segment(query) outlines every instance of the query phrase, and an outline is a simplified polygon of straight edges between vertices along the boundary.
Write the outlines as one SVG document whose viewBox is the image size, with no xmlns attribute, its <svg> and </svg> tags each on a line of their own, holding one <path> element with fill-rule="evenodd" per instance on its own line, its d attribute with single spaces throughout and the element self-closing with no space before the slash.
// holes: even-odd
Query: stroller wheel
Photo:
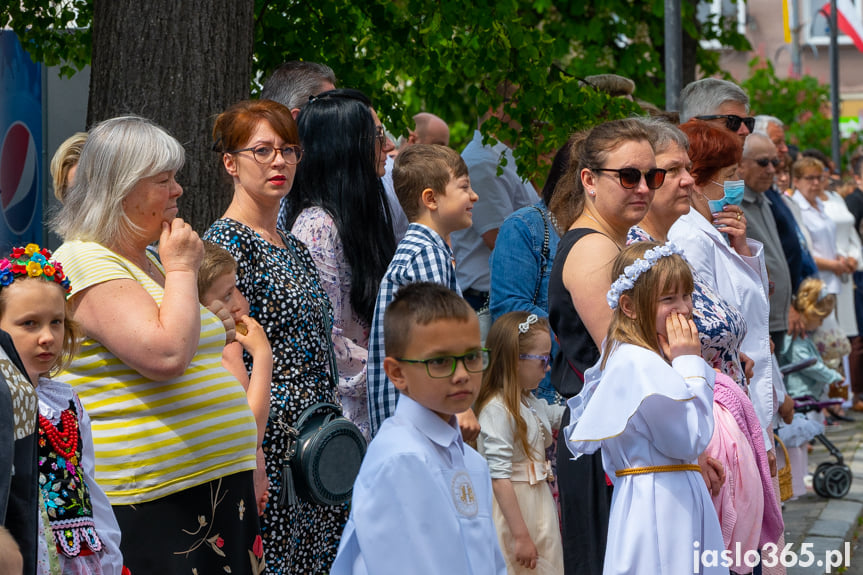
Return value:
<svg viewBox="0 0 863 575">
<path fill-rule="evenodd" d="M 813 475 L 813 488 L 818 495 L 825 498 L 841 498 L 845 496 L 850 489 L 852 478 L 852 474 L 849 468 L 843 464 L 826 462 L 819 465 Z"/>
</svg>

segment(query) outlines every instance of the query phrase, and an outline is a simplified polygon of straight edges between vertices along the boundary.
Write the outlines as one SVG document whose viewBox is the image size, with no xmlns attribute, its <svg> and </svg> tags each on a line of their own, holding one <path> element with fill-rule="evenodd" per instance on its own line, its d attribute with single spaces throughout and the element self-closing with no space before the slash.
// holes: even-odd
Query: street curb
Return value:
<svg viewBox="0 0 863 575">
<path fill-rule="evenodd" d="M 852 435 L 852 441 L 857 443 L 858 447 L 852 457 L 845 457 L 845 462 L 850 468 L 854 478 L 849 492 L 843 499 L 830 499 L 801 543 L 811 543 L 814 558 L 825 558 L 828 552 L 840 552 L 845 558 L 846 542 L 850 542 L 858 525 L 858 520 L 863 514 L 863 442 L 863 435 L 859 432 Z M 818 562 L 809 567 L 787 567 L 787 575 L 809 575 L 826 573 L 826 568 Z M 797 553 L 801 548 L 797 547 L 792 550 Z"/>
</svg>

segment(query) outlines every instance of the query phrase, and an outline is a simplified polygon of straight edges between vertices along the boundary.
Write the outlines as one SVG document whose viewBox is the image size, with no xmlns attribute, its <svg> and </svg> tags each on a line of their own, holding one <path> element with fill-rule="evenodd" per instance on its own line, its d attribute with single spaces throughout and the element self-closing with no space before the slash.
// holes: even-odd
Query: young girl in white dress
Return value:
<svg viewBox="0 0 863 575">
<path fill-rule="evenodd" d="M 627 246 L 616 259 L 612 271 L 614 281 L 606 299 L 614 312 L 599 364 L 586 372 L 583 392 L 568 401 L 572 422 L 564 432 L 568 447 L 576 457 L 602 448 L 603 466 L 614 486 L 603 574 L 636 574 L 729 573 L 720 556 L 725 547 L 717 516 L 696 461 L 713 435 L 713 388 L 715 371 L 700 357 L 701 346 L 695 324 L 691 319 L 693 282 L 690 269 L 676 245 L 646 242 Z"/>
<path fill-rule="evenodd" d="M 37 565 L 37 575 L 121 575 L 124 571 L 120 548 L 120 530 L 107 497 L 94 480 L 95 459 L 89 419 L 78 397 L 69 385 L 49 378 L 64 367 L 75 353 L 76 332 L 67 313 L 66 298 L 70 285 L 59 263 L 51 260 L 51 252 L 33 243 L 23 248 L 16 248 L 6 257 L 0 260 L 0 328 L 10 334 L 31 381 L 36 387 L 39 405 L 38 432 L 38 477 L 40 492 L 40 521 L 44 536 L 40 538 Z"/>
<path fill-rule="evenodd" d="M 493 516 L 509 574 L 563 575 L 563 556 L 558 516 L 548 481 L 552 479 L 550 462 L 546 458 L 546 449 L 552 444 L 552 431 L 558 429 L 565 407 L 549 404 L 531 393 L 541 382 L 549 368 L 551 345 L 549 328 L 546 319 L 524 312 L 510 312 L 500 317 L 491 328 L 487 340 L 490 351 L 490 362 L 484 373 L 482 387 L 474 408 L 481 427 L 477 450 L 488 460 L 494 493 Z"/>
</svg>

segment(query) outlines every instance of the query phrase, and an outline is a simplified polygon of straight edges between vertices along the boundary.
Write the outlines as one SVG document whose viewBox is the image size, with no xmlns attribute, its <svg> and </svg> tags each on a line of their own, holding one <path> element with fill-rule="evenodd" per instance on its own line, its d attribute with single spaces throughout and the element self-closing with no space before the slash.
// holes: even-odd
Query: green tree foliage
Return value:
<svg viewBox="0 0 863 575">
<path fill-rule="evenodd" d="M 90 63 L 91 56 L 91 38 L 92 4 L 90 0 L 28 0 L 24 1 L 10 0 L 5 8 L 0 8 L 0 28 L 7 27 L 12 28 L 19 36 L 21 42 L 35 61 L 51 66 L 60 65 L 62 75 L 70 76 Z"/>
<path fill-rule="evenodd" d="M 750 76 L 741 85 L 747 92 L 751 101 L 751 108 L 754 114 L 768 114 L 776 117 L 784 123 L 787 141 L 801 149 L 816 148 L 831 157 L 831 131 L 829 86 L 821 83 L 814 77 L 805 75 L 799 78 L 778 78 L 772 63 L 759 58 L 754 58 L 749 62 Z"/>
<path fill-rule="evenodd" d="M 255 46 L 253 92 L 273 69 L 285 60 L 302 59 L 328 63 L 335 71 L 342 86 L 357 87 L 371 96 L 377 109 L 394 131 L 402 134 L 410 116 L 421 110 L 433 111 L 454 125 L 455 145 L 468 138 L 479 117 L 489 110 L 502 109 L 508 122 L 492 119 L 483 125 L 483 133 L 514 144 L 521 173 L 531 178 L 544 171 L 540 168 L 573 132 L 607 120 L 639 113 L 639 108 L 626 99 L 612 98 L 583 85 L 579 80 L 591 74 L 611 72 L 634 79 L 637 85 L 635 97 L 662 106 L 664 102 L 663 0 L 610 0 L 579 2 L 547 0 L 477 0 L 473 2 L 442 0 L 329 0 L 322 2 L 255 0 Z M 51 63 L 57 58 L 78 69 L 90 54 L 86 31 L 67 34 L 59 33 L 76 13 L 78 26 L 88 26 L 92 12 L 91 0 L 29 0 L 25 11 L 10 12 L 5 21 L 19 33 L 35 58 Z M 699 24 L 695 17 L 695 0 L 682 1 L 684 32 L 694 38 L 717 39 L 732 49 L 746 49 L 749 45 L 730 24 L 717 20 Z M 697 47 L 695 60 L 702 74 L 718 73 L 718 54 Z M 508 99 L 498 87 L 506 83 L 520 87 L 514 97 Z"/>
<path fill-rule="evenodd" d="M 478 0 L 474 2 L 452 2 L 437 0 L 335 0 L 318 4 L 256 0 L 256 65 L 265 75 L 285 60 L 301 59 L 325 62 L 335 70 L 341 85 L 359 88 L 371 96 L 379 112 L 397 132 L 405 127 L 409 116 L 421 110 L 433 111 L 452 124 L 459 121 L 472 128 L 479 116 L 502 105 L 511 122 L 505 124 L 494 118 L 484 124 L 482 131 L 514 144 L 521 173 L 532 177 L 541 172 L 541 164 L 576 131 L 603 121 L 641 112 L 632 102 L 601 94 L 578 81 L 588 75 L 611 72 L 634 79 L 637 85 L 635 96 L 662 106 L 664 99 L 663 43 L 663 1 L 606 0 L 591 2 L 555 2 L 551 0 Z M 698 26 L 692 1 L 683 1 L 684 31 L 705 39 L 716 39 L 739 50 L 749 45 L 731 26 L 717 20 Z M 703 74 L 718 73 L 718 54 L 698 49 L 697 58 Z M 509 101 L 495 88 L 507 82 L 519 86 L 518 92 Z M 455 131 L 454 136 L 470 137 L 469 130 Z"/>
</svg>

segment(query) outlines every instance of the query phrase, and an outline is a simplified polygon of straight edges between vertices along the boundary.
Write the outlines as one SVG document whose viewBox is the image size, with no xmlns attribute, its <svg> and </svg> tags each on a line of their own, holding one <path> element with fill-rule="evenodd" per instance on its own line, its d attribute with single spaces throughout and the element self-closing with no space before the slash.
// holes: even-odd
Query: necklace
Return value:
<svg viewBox="0 0 863 575">
<path fill-rule="evenodd" d="M 62 432 L 47 419 L 43 415 L 39 414 L 39 435 L 47 438 L 47 440 L 56 453 L 66 459 L 70 459 L 74 456 L 78 446 L 78 429 L 77 420 L 74 414 L 69 410 L 61 412 L 60 420 L 63 430 Z"/>
<path fill-rule="evenodd" d="M 600 232 L 613 242 L 615 244 L 619 251 L 622 251 L 624 246 L 621 245 L 621 243 L 614 239 L 614 238 L 609 232 L 607 227 L 602 223 L 595 218 L 589 213 L 586 211 L 582 214 L 594 222 L 601 228 Z"/>
</svg>

